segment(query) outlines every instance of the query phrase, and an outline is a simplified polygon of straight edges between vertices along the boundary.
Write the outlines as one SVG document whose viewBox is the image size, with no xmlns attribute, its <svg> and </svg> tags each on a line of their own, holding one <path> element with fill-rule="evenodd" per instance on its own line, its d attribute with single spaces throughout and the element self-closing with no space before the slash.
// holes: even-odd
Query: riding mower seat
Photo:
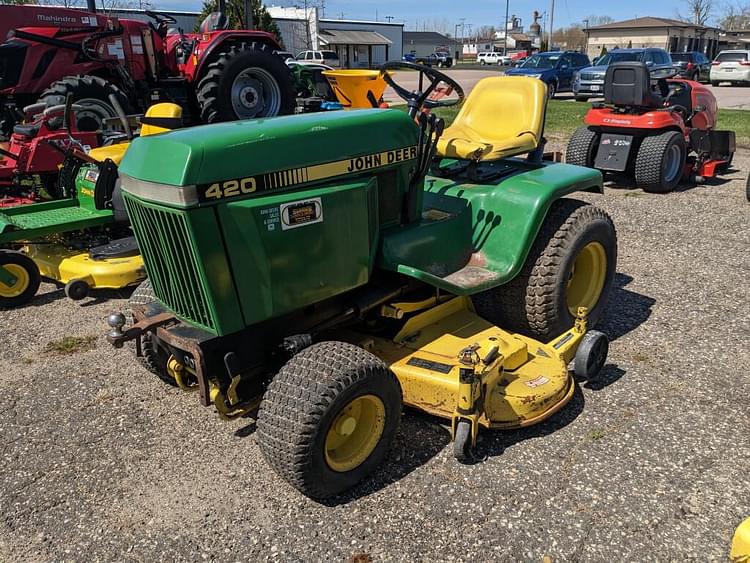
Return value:
<svg viewBox="0 0 750 563">
<path fill-rule="evenodd" d="M 542 143 L 547 96 L 546 87 L 542 81 L 525 77 L 503 77 L 484 78 L 473 89 L 451 126 L 446 128 L 437 145 L 437 156 L 475 162 L 496 160 L 535 151 Z"/>
<path fill-rule="evenodd" d="M 31 124 L 16 124 L 13 128 L 13 132 L 18 135 L 28 138 L 32 138 L 36 137 L 42 125 L 33 123 Z"/>
<path fill-rule="evenodd" d="M 665 80 L 660 80 L 658 85 L 660 92 L 656 92 L 652 85 L 651 76 L 648 66 L 642 62 L 621 62 L 612 64 L 608 67 L 605 75 L 604 92 L 604 98 L 605 104 L 620 106 L 646 108 L 660 108 L 664 106 L 664 87 L 669 93 Z"/>
</svg>

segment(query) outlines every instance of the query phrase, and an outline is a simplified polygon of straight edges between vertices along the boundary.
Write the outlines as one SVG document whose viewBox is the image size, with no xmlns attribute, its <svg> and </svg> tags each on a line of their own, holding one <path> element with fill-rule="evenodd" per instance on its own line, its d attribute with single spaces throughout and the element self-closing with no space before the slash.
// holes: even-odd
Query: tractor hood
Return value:
<svg viewBox="0 0 750 563">
<path fill-rule="evenodd" d="M 232 122 L 188 128 L 134 139 L 119 168 L 124 190 L 143 199 L 181 207 L 221 200 L 229 190 L 232 195 L 251 195 L 261 191 L 276 190 L 396 164 L 410 160 L 418 138 L 418 128 L 404 111 L 368 109 L 351 111 L 341 111 Z"/>
</svg>

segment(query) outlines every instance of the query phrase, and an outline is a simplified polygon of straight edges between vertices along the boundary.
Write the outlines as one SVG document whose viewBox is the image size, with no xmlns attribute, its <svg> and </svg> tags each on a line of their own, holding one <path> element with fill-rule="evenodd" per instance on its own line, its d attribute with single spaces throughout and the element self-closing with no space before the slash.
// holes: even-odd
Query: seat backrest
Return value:
<svg viewBox="0 0 750 563">
<path fill-rule="evenodd" d="M 162 118 L 180 120 L 182 117 L 182 107 L 176 104 L 163 102 L 150 106 L 146 112 L 145 118 Z M 172 130 L 175 127 L 167 127 L 144 123 L 141 128 L 140 132 L 140 136 L 152 135 Z"/>
<path fill-rule="evenodd" d="M 605 103 L 609 104 L 626 106 L 651 107 L 659 103 L 651 89 L 651 78 L 648 66 L 642 62 L 618 62 L 608 66 L 605 74 L 604 93 Z"/>
<path fill-rule="evenodd" d="M 200 33 L 206 33 L 228 29 L 229 25 L 229 20 L 225 14 L 221 12 L 212 12 L 204 19 L 200 25 L 199 30 Z"/>
<path fill-rule="evenodd" d="M 541 141 L 544 127 L 547 93 L 545 84 L 539 79 L 521 76 L 499 76 L 481 79 L 472 90 L 463 105 L 454 123 L 468 126 L 481 137 L 486 139 L 513 138 L 525 133 L 532 133 L 538 145 Z"/>
</svg>

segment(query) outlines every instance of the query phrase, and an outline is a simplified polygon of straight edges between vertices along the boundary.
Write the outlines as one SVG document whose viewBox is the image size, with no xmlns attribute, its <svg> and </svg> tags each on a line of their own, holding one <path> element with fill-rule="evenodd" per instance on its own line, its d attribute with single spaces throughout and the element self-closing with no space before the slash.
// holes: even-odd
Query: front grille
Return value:
<svg viewBox="0 0 750 563">
<path fill-rule="evenodd" d="M 604 78 L 604 76 L 599 74 L 593 73 L 581 73 L 580 76 L 580 80 L 585 81 L 602 81 Z"/>
<path fill-rule="evenodd" d="M 143 203 L 124 193 L 125 204 L 155 293 L 159 300 L 180 317 L 187 321 L 213 331 L 216 324 L 200 274 L 198 258 L 195 253 L 184 211 L 175 210 Z"/>
</svg>

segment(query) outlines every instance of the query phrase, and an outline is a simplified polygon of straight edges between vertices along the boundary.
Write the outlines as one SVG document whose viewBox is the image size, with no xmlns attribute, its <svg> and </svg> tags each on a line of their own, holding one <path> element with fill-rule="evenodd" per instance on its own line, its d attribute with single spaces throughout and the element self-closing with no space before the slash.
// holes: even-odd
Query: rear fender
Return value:
<svg viewBox="0 0 750 563">
<path fill-rule="evenodd" d="M 206 66 L 213 61 L 227 43 L 235 43 L 243 41 L 253 43 L 253 42 L 268 45 L 272 50 L 281 48 L 273 34 L 257 31 L 238 30 L 240 31 L 221 31 L 195 35 L 197 42 L 189 62 L 185 66 L 185 72 L 193 80 L 202 75 Z"/>
<path fill-rule="evenodd" d="M 577 191 L 602 191 L 602 174 L 597 170 L 560 163 L 549 163 L 522 171 L 491 185 L 460 184 L 445 178 L 427 178 L 425 186 L 424 217 L 437 217 L 439 222 L 424 220 L 412 228 L 386 236 L 382 247 L 381 266 L 415 278 L 458 295 L 471 295 L 509 282 L 520 272 L 546 216 L 554 202 Z M 480 278 L 475 277 L 469 284 L 455 281 L 466 277 L 454 275 L 457 271 L 468 267 L 482 272 Z M 451 226 L 439 227 L 441 233 L 436 234 L 441 216 L 450 217 Z"/>
<path fill-rule="evenodd" d="M 616 112 L 609 108 L 592 108 L 585 116 L 585 124 L 604 130 L 610 130 L 616 133 L 637 135 L 641 131 L 643 135 L 664 130 L 678 130 L 687 136 L 688 132 L 683 120 L 677 112 L 667 111 L 650 111 L 638 114 Z"/>
</svg>

